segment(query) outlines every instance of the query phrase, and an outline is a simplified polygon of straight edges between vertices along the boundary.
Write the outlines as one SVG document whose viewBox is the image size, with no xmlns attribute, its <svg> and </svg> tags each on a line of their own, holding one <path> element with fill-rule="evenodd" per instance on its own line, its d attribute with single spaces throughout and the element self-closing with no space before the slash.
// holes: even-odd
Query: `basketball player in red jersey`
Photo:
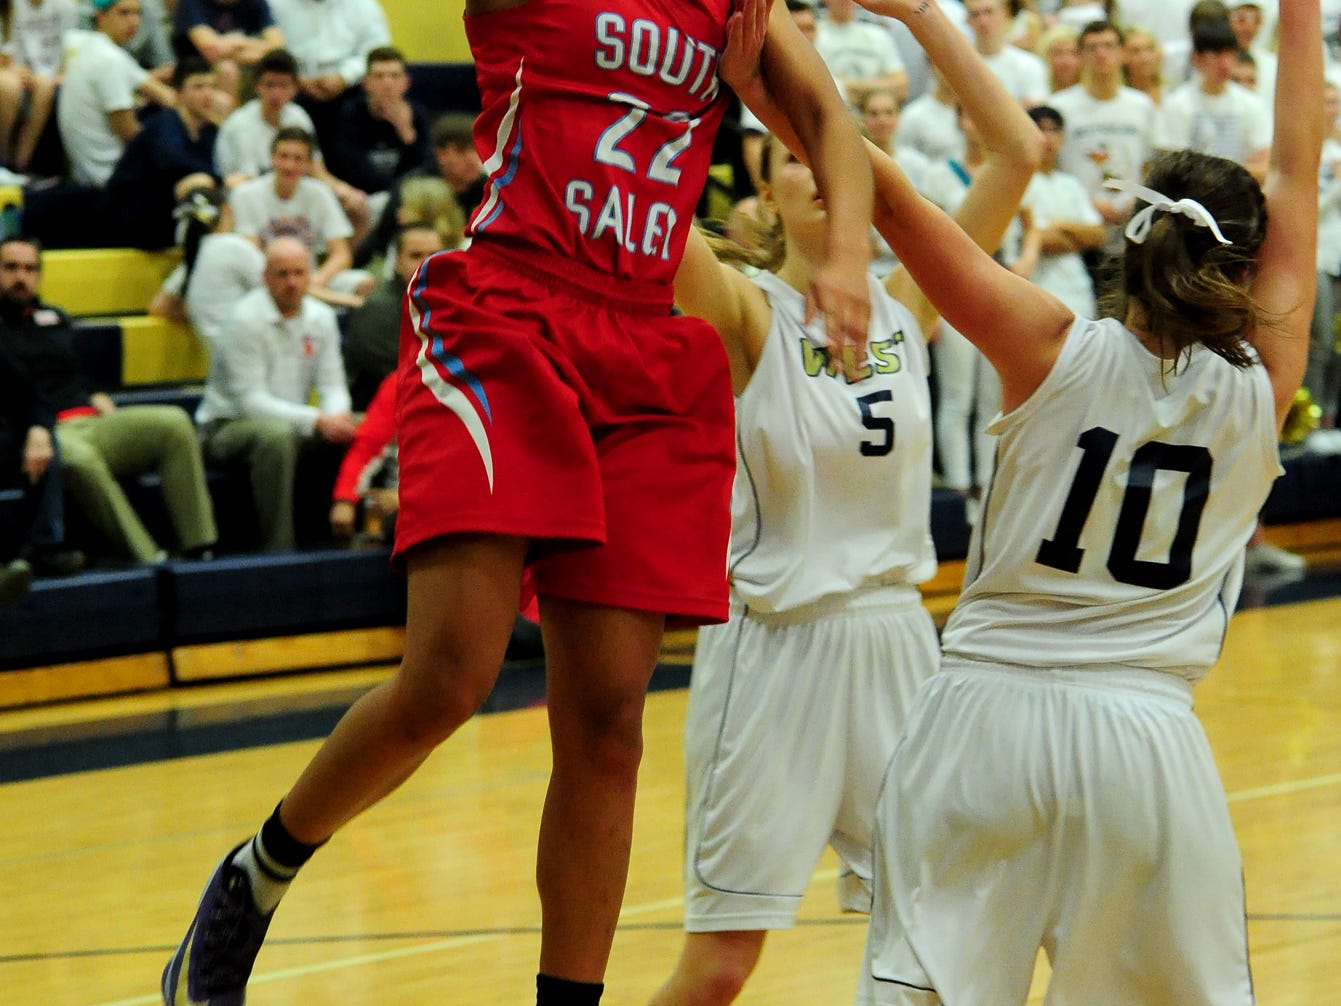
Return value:
<svg viewBox="0 0 1341 1006">
<path fill-rule="evenodd" d="M 512 627 L 523 570 L 529 564 L 541 599 L 554 765 L 539 835 L 538 882 L 543 912 L 537 1004 L 597 1003 L 627 875 L 645 693 L 667 619 L 686 625 L 725 620 L 729 496 L 735 468 L 731 387 L 724 349 L 705 322 L 671 315 L 672 285 L 726 101 L 716 71 L 730 37 L 768 28 L 762 61 L 767 90 L 792 118 L 814 168 L 830 221 L 870 220 L 871 179 L 861 142 L 828 73 L 781 5 L 748 24 L 725 0 L 468 0 L 465 21 L 483 99 L 475 137 L 490 177 L 468 250 L 430 257 L 409 284 L 398 407 L 401 480 L 396 556 L 409 572 L 405 655 L 398 673 L 354 704 L 258 834 L 227 854 L 211 877 L 186 936 L 162 975 L 164 1003 L 238 1005 L 273 911 L 298 869 L 340 826 L 393 790 L 482 704 L 495 682 Z M 854 366 L 862 358 L 869 311 L 867 227 L 831 227 L 808 309 L 823 313 L 832 347 Z"/>
</svg>

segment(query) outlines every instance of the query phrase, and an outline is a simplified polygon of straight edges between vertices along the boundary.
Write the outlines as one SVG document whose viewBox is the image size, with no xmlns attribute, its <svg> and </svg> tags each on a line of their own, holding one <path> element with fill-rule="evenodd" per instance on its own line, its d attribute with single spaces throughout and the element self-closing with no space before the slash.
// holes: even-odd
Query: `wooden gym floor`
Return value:
<svg viewBox="0 0 1341 1006">
<path fill-rule="evenodd" d="M 352 696 L 390 671 L 382 668 L 193 687 L 126 698 L 52 706 L 0 714 L 0 1004 L 119 1006 L 156 1003 L 159 971 L 192 914 L 200 885 L 218 857 L 260 824 Z M 539 913 L 533 886 L 534 840 L 548 767 L 547 735 L 535 670 L 514 669 L 497 703 L 518 708 L 476 717 L 399 791 L 350 826 L 315 857 L 277 915 L 250 986 L 252 1006 L 421 1003 L 520 1004 L 532 1002 Z M 1334 555 L 1318 553 L 1307 581 L 1244 593 L 1249 607 L 1234 618 L 1222 661 L 1198 691 L 1197 707 L 1216 753 L 1245 859 L 1252 961 L 1261 1006 L 1316 1006 L 1341 1002 L 1341 572 Z M 670 970 L 679 950 L 683 687 L 691 636 L 671 637 L 647 715 L 647 737 L 631 873 L 604 1001 L 612 1006 L 643 1004 Z M 742 1004 L 840 1004 L 850 1001 L 864 938 L 863 920 L 838 914 L 833 889 L 836 862 L 830 855 L 820 862 L 795 930 L 772 935 Z M 1041 963 L 1031 1004 L 1041 1002 L 1047 967 Z M 932 610 L 945 611 L 951 595 L 932 591 Z"/>
</svg>

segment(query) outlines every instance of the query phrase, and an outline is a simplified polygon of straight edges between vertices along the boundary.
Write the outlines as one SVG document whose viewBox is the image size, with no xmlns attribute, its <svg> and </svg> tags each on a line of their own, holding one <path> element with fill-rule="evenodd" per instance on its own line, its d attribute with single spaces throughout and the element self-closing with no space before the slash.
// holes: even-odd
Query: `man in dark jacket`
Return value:
<svg viewBox="0 0 1341 1006">
<path fill-rule="evenodd" d="M 15 356 L 0 346 L 0 486 L 21 488 L 23 497 L 13 520 L 0 521 L 0 607 L 12 602 L 25 592 L 35 572 L 48 573 L 73 572 L 83 564 L 82 554 L 64 549 L 64 511 L 60 467 L 53 434 L 55 412 L 37 392 L 29 375 Z"/>
<path fill-rule="evenodd" d="M 76 351 L 72 325 L 64 312 L 39 300 L 40 250 L 34 241 L 22 238 L 0 239 L 0 344 L 21 362 L 34 390 L 56 411 L 55 433 L 66 491 L 121 557 L 149 564 L 165 556 L 133 510 L 118 479 L 147 472 L 157 472 L 182 555 L 205 555 L 216 541 L 216 530 L 198 442 L 191 417 L 177 406 L 135 405 L 119 408 L 109 395 L 94 388 Z"/>
</svg>

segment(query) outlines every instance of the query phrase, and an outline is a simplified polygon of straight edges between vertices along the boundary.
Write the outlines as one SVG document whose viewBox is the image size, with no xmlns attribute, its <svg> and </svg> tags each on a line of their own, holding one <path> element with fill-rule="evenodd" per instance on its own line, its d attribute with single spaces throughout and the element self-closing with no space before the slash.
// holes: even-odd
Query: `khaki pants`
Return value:
<svg viewBox="0 0 1341 1006">
<path fill-rule="evenodd" d="M 263 550 L 270 551 L 294 549 L 293 496 L 298 454 L 302 438 L 292 426 L 277 419 L 238 418 L 209 423 L 202 432 L 202 445 L 205 456 L 211 464 L 226 465 L 244 464 L 248 468 Z"/>
<path fill-rule="evenodd" d="M 181 551 L 213 545 L 217 535 L 199 444 L 190 416 L 178 406 L 126 406 L 107 414 L 64 420 L 56 429 L 63 465 L 63 472 L 69 503 L 80 509 L 119 552 L 140 562 L 153 562 L 160 550 L 131 506 L 117 479 L 155 471 L 159 475 L 165 500 Z"/>
</svg>

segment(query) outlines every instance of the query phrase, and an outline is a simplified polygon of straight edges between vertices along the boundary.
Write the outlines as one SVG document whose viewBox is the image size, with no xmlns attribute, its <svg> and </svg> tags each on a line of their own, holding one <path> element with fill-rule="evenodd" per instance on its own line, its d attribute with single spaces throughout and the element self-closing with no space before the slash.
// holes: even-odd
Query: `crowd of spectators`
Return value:
<svg viewBox="0 0 1341 1006">
<path fill-rule="evenodd" d="M 411 71 L 376 0 L 32 0 L 0 2 L 0 165 L 14 178 L 50 172 L 76 188 L 81 235 L 97 246 L 182 247 L 183 262 L 148 309 L 191 324 L 209 353 L 212 368 L 194 427 L 196 462 L 250 471 L 261 548 L 288 548 L 295 544 L 292 497 L 300 458 L 323 454 L 329 480 L 395 364 L 403 289 L 423 257 L 464 242 L 466 221 L 483 197 L 485 178 L 468 113 L 433 114 L 410 99 Z M 998 256 L 1083 314 L 1094 313 L 1129 204 L 1104 185 L 1112 179 L 1136 181 L 1156 148 L 1187 147 L 1232 158 L 1261 176 L 1271 131 L 1268 95 L 1274 83 L 1274 0 L 938 0 L 1046 136 L 1046 156 Z M 922 192 L 950 210 L 963 195 L 977 164 L 974 129 L 904 27 L 842 0 L 785 0 L 874 141 L 891 153 Z M 0 458 L 29 503 L 23 532 L 0 546 L 0 595 L 28 574 L 5 563 L 59 570 L 74 565 L 57 532 L 62 496 L 86 511 L 113 555 L 151 562 L 166 552 L 209 553 L 214 527 L 203 517 L 176 520 L 178 539 L 164 548 L 135 526 L 113 491 L 118 478 L 163 462 L 110 456 L 46 406 L 19 396 L 0 425 Z M 981 428 L 996 404 L 990 370 L 944 329 L 935 345 L 939 468 L 945 484 L 973 501 L 990 472 L 990 452 Z M 1336 85 L 1330 85 L 1327 112 L 1331 132 L 1320 169 L 1319 305 L 1307 384 L 1326 428 L 1335 425 L 1341 382 L 1334 323 L 1341 272 L 1341 146 Z M 341 536 L 354 534 L 351 487 L 367 484 L 367 461 L 387 456 L 384 427 L 377 430 L 343 485 L 330 521 Z M 109 399 L 74 379 L 60 392 L 29 375 L 44 397 L 55 393 L 85 421 L 109 417 Z M 733 209 L 727 233 L 748 244 L 769 229 L 767 206 L 751 197 Z M 7 384 L 34 364 L 15 341 L 14 305 L 3 318 L 0 372 Z M 754 188 L 762 126 L 746 113 L 733 133 L 749 176 L 736 191 Z M 1323 3 L 1330 66 L 1341 79 L 1341 3 Z M 897 262 L 873 234 L 872 270 L 886 274 Z M 43 135 L 56 132 L 59 168 L 42 163 Z M 56 305 L 32 308 L 64 332 L 70 323 Z M 89 477 L 92 452 L 110 474 Z M 394 485 L 394 464 L 379 467 Z"/>
</svg>

